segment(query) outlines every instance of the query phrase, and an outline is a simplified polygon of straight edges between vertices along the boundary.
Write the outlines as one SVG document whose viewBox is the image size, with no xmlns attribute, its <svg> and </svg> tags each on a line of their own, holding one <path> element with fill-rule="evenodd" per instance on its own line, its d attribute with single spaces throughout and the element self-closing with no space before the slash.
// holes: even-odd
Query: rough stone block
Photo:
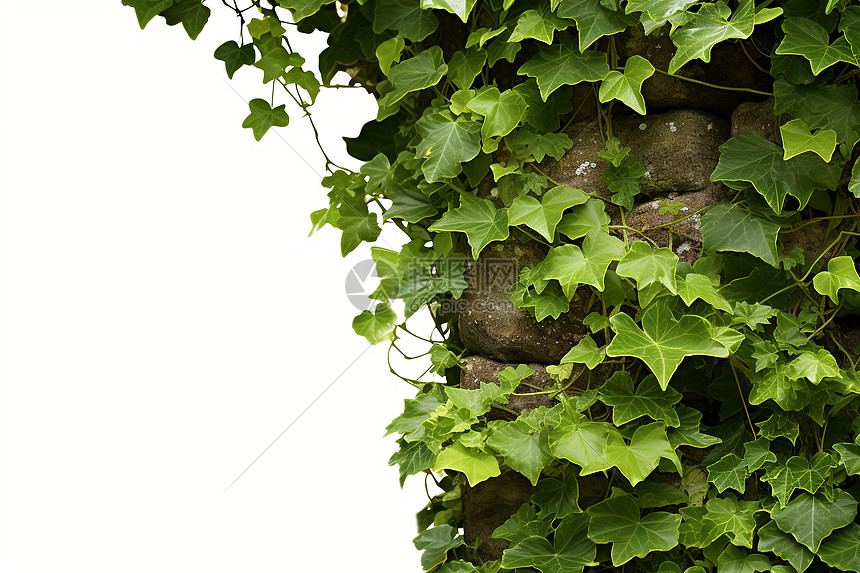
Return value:
<svg viewBox="0 0 860 573">
<path fill-rule="evenodd" d="M 774 115 L 774 98 L 769 98 L 761 103 L 747 102 L 739 105 L 731 117 L 731 138 L 749 131 L 757 133 L 765 138 L 775 142 L 779 141 L 778 128 L 783 122 Z"/>
</svg>

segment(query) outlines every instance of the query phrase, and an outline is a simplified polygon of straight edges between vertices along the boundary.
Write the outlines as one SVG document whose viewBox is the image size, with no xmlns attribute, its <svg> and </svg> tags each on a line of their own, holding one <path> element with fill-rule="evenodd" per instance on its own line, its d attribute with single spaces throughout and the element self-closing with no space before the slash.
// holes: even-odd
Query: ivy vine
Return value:
<svg viewBox="0 0 860 573">
<path fill-rule="evenodd" d="M 291 114 L 307 118 L 321 88 L 362 88 L 378 99 L 378 116 L 347 142 L 348 153 L 364 163 L 357 172 L 338 165 L 324 152 L 328 203 L 311 215 L 312 229 L 339 228 L 343 255 L 378 239 L 383 223 L 395 226 L 408 237 L 402 250 L 370 247 L 382 283 L 372 295 L 380 304 L 354 318 L 355 332 L 404 356 L 396 341 L 408 336 L 425 342 L 431 366 L 417 379 L 399 375 L 418 392 L 386 429 L 400 437 L 393 458 L 402 480 L 421 473 L 444 489 L 418 515 L 422 568 L 440 573 L 631 571 L 747 573 L 860 570 L 860 417 L 860 340 L 851 338 L 860 316 L 860 278 L 857 271 L 860 175 L 855 148 L 860 138 L 860 4 L 853 0 L 270 0 L 221 0 L 238 17 L 238 36 L 215 50 L 230 77 L 248 66 L 262 70 L 267 95 L 251 100 L 245 126 L 258 141 L 273 127 L 288 126 Z M 759 101 L 773 97 L 773 138 L 748 130 L 724 141 L 709 181 L 727 192 L 725 199 L 697 208 L 659 193 L 644 166 L 612 127 L 622 118 L 651 118 L 642 85 L 659 76 Z M 541 260 L 520 270 L 509 299 L 543 325 L 578 309 L 587 330 L 556 364 L 545 365 L 550 383 L 537 384 L 535 367 L 508 365 L 495 376 L 460 387 L 460 372 L 470 352 L 458 333 L 456 302 L 470 286 L 468 270 L 481 255 L 510 240 L 544 249 Z M 464 492 L 508 471 L 518 473 L 534 487 L 529 499 L 491 535 L 508 543 L 499 559 L 483 560 L 479 544 L 462 537 Z M 564 161 L 580 134 L 569 129 L 584 117 L 597 126 L 605 169 L 597 191 L 565 185 L 553 167 Z M 158 15 L 196 39 L 211 13 L 202 0 L 122 0 L 135 10 L 141 28 Z M 747 65 L 767 76 L 767 88 L 687 75 L 688 65 L 716 65 L 726 45 L 742 51 Z M 619 41 L 634 30 L 644 37 L 662 32 L 674 51 L 663 69 L 643 53 L 620 55 Z M 329 36 L 315 70 L 290 45 L 289 36 L 319 31 Z M 680 258 L 672 229 L 695 221 L 703 250 L 693 261 Z M 666 222 L 643 227 L 630 219 L 630 213 L 653 196 Z M 415 335 L 407 323 L 417 312 L 430 312 L 434 333 Z M 598 499 L 579 495 L 588 477 L 601 478 Z M 823 229 L 819 248 L 793 239 L 814 228 Z M 543 399 L 539 407 L 516 407 L 515 400 Z M 332 85 L 336 73 L 347 72 L 348 83 Z"/>
</svg>

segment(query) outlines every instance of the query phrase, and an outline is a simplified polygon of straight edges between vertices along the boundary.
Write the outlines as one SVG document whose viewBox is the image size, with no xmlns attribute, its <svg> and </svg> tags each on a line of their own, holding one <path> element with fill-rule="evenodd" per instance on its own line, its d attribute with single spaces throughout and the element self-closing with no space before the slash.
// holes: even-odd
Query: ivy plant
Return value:
<svg viewBox="0 0 860 573">
<path fill-rule="evenodd" d="M 417 391 L 386 429 L 399 438 L 390 464 L 399 466 L 401 482 L 418 473 L 443 488 L 418 515 L 420 566 L 438 573 L 631 571 L 702 573 L 860 571 L 860 416 L 860 338 L 860 276 L 857 271 L 860 168 L 855 163 L 860 132 L 860 3 L 852 0 L 229 0 L 216 7 L 234 12 L 241 26 L 215 52 L 228 77 L 258 69 L 264 84 L 243 125 L 256 140 L 300 117 L 313 122 L 312 105 L 322 88 L 361 88 L 377 99 L 379 111 L 345 147 L 362 165 L 358 172 L 338 165 L 321 149 L 327 169 L 320 209 L 311 214 L 312 231 L 328 226 L 342 231 L 342 256 L 368 243 L 381 280 L 375 309 L 362 312 L 353 323 L 356 333 L 399 353 L 398 340 L 412 338 L 425 342 L 431 365 L 416 379 L 391 370 Z M 726 198 L 691 211 L 683 201 L 652 194 L 645 165 L 613 131 L 613 118 L 649 118 L 654 112 L 642 87 L 659 76 L 760 102 L 773 97 L 772 138 L 751 130 L 723 142 L 710 179 Z M 541 326 L 579 309 L 584 332 L 560 361 L 543 361 L 550 383 L 538 386 L 535 367 L 512 364 L 472 385 L 460 385 L 460 372 L 471 352 L 460 336 L 452 304 L 469 288 L 468 269 L 510 242 L 539 245 L 543 258 L 521 269 L 509 298 Z M 460 535 L 465 513 L 461 495 L 505 474 L 519 474 L 533 492 L 490 536 L 504 545 L 496 559 L 483 559 L 483 539 Z M 605 168 L 601 193 L 564 183 L 557 174 L 580 135 L 568 128 L 582 116 L 597 123 Z M 158 16 L 195 39 L 211 14 L 203 0 L 121 0 L 134 10 L 141 29 Z M 768 88 L 704 81 L 697 71 L 718 65 L 731 51 L 767 76 Z M 670 230 L 692 220 L 701 234 L 701 253 L 692 261 L 680 258 Z M 320 31 L 329 42 L 314 66 L 292 49 L 289 37 Z M 666 43 L 671 57 L 650 57 L 647 49 L 622 57 L 619 45 L 630 34 Z M 656 198 L 668 222 L 642 229 L 631 221 L 635 208 Z M 396 226 L 406 239 L 400 251 L 375 246 L 383 225 Z M 408 323 L 418 311 L 431 314 L 434 333 L 414 335 Z M 597 499 L 582 495 L 584 484 L 599 478 L 604 486 Z M 794 240 L 815 228 L 824 236 L 820 244 Z M 514 402 L 540 397 L 541 407 L 523 408 Z M 668 231 L 669 244 L 657 242 L 655 230 Z"/>
</svg>

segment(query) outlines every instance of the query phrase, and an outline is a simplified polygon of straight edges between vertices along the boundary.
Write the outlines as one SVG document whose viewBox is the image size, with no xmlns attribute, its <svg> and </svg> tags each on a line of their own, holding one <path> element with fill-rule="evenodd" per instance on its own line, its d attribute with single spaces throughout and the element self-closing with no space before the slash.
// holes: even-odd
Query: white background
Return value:
<svg viewBox="0 0 860 573">
<path fill-rule="evenodd" d="M 369 255 L 366 244 L 344 261 L 339 255 L 339 233 L 327 228 L 308 239 L 309 213 L 327 204 L 318 176 L 271 132 L 258 144 L 241 124 L 249 109 L 225 82 L 224 65 L 211 56 L 216 46 L 238 36 L 238 22 L 216 1 L 211 21 L 196 42 L 158 17 L 140 32 L 133 11 L 118 1 L 42 0 L 38 2 L 3 1 L 0 36 L 0 236 L 2 240 L 0 447 L 0 572 L 110 572 L 419 571 L 413 514 L 427 501 L 421 477 L 412 477 L 400 491 L 395 468 L 386 465 L 395 443 L 381 434 L 413 391 L 387 372 L 383 347 L 371 348 L 350 330 L 355 311 L 343 293 L 348 268 Z M 340 135 L 354 136 L 375 111 L 372 99 L 358 90 L 331 90 L 319 97 L 315 116 L 333 157 L 348 162 Z M 288 106 L 293 124 L 278 131 L 321 173 L 322 159 L 301 116 Z M 243 67 L 231 83 L 245 99 L 269 96 L 259 70 Z M 345 369 L 343 377 L 225 494 L 222 490 Z M 300 48 L 314 68 L 322 40 L 317 37 Z"/>
</svg>

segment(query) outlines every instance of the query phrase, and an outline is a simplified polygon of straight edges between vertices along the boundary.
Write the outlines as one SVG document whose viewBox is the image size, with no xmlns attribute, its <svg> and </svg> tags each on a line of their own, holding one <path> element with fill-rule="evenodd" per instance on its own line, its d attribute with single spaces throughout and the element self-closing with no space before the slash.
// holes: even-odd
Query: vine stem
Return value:
<svg viewBox="0 0 860 573">
<path fill-rule="evenodd" d="M 754 438 L 758 435 L 756 432 L 751 419 L 747 405 L 747 401 L 743 393 L 734 363 L 733 356 L 729 356 L 729 363 L 740 395 L 746 418 Z"/>
<path fill-rule="evenodd" d="M 656 71 L 662 74 L 682 80 L 712 88 L 730 91 L 738 91 L 750 93 L 767 96 L 773 96 L 773 92 L 768 92 L 757 90 L 750 88 L 723 86 L 689 78 L 655 68 Z"/>
</svg>

